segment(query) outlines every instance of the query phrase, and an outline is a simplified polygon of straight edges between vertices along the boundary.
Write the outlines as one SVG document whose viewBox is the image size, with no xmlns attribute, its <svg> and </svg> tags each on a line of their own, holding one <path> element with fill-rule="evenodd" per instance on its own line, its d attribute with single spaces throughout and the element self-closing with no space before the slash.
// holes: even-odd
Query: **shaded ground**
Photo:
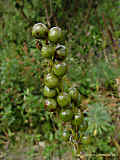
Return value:
<svg viewBox="0 0 120 160">
<path fill-rule="evenodd" d="M 43 150 L 45 146 L 44 142 L 41 142 L 37 145 L 35 145 L 33 146 L 29 144 L 25 145 L 22 144 L 17 146 L 18 145 L 12 146 L 12 147 L 8 149 L 8 146 L 5 145 L 3 149 L 0 152 L 0 160 L 45 160 L 45 159 L 42 154 Z M 54 157 L 50 160 L 73 160 L 72 155 L 70 152 L 69 153 L 65 153 L 64 157 L 62 159 L 58 157 L 52 156 Z"/>
</svg>

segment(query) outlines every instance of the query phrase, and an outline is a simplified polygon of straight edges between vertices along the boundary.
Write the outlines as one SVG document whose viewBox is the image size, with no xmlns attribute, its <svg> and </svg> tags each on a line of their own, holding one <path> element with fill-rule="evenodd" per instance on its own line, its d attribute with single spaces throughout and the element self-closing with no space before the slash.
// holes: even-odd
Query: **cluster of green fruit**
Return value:
<svg viewBox="0 0 120 160">
<path fill-rule="evenodd" d="M 78 90 L 74 87 L 69 88 L 67 92 L 65 92 L 62 83 L 63 85 L 64 81 L 63 78 L 67 71 L 67 65 L 65 61 L 67 54 L 67 50 L 65 46 L 60 44 L 61 40 L 62 42 L 63 34 L 61 28 L 57 27 L 53 27 L 49 29 L 48 30 L 47 26 L 41 23 L 38 23 L 33 26 L 32 30 L 32 34 L 36 39 L 41 40 L 41 54 L 45 59 L 49 59 L 47 61 L 47 68 L 44 77 L 44 85 L 43 92 L 44 98 L 45 96 L 44 103 L 45 109 L 51 112 L 56 112 L 59 118 L 63 123 L 64 126 L 65 126 L 66 123 L 70 123 L 72 127 L 81 127 L 81 130 L 85 130 L 87 126 L 86 121 L 84 121 L 84 117 L 81 111 L 76 107 L 78 100 L 79 94 Z M 62 135 L 63 135 L 64 140 L 69 140 L 70 134 L 71 134 L 70 130 L 64 127 L 63 133 Z"/>
</svg>

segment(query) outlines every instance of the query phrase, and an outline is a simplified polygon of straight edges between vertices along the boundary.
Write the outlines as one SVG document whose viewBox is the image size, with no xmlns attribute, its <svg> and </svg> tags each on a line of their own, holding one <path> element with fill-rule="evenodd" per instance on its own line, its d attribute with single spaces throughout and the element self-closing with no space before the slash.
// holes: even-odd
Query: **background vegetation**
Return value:
<svg viewBox="0 0 120 160">
<path fill-rule="evenodd" d="M 60 26 L 64 31 L 64 41 L 69 50 L 67 61 L 69 65 L 68 79 L 66 81 L 65 88 L 70 80 L 78 89 L 81 94 L 80 105 L 85 108 L 86 120 L 88 123 L 88 128 L 86 132 L 88 134 L 92 137 L 89 145 L 84 144 L 81 151 L 82 157 L 80 158 L 85 158 L 85 153 L 91 155 L 87 158 L 91 160 L 98 159 L 104 159 L 103 156 L 91 156 L 93 155 L 104 154 L 107 159 L 111 153 L 113 155 L 111 159 L 119 160 L 120 146 L 120 93 L 120 28 L 120 0 L 48 0 L 5 0 L 0 2 L 0 84 L 1 82 L 0 91 L 0 146 L 8 145 L 8 149 L 11 148 L 12 144 L 17 144 L 17 138 L 24 139 L 33 146 L 37 144 L 41 141 L 45 141 L 46 143 L 43 154 L 45 159 L 52 159 L 52 155 L 61 157 L 64 153 L 72 148 L 73 158 L 76 154 L 75 149 L 76 142 L 72 142 L 72 147 L 70 149 L 60 136 L 55 136 L 53 130 L 46 125 L 48 132 L 45 134 L 46 129 L 40 127 L 47 122 L 53 126 L 53 119 L 48 111 L 46 112 L 42 103 L 42 97 L 43 73 L 45 66 L 39 50 L 34 38 L 31 35 L 31 30 L 33 25 L 38 22 L 42 22 L 50 27 L 55 26 Z M 33 157 L 35 154 L 34 148 L 28 151 L 29 159 L 36 159 Z"/>
</svg>

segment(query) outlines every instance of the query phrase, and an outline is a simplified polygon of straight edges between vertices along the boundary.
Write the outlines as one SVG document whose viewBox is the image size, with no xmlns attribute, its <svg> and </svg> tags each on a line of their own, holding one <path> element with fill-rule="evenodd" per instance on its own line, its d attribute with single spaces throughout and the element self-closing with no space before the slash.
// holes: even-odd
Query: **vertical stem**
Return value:
<svg viewBox="0 0 120 160">
<path fill-rule="evenodd" d="M 52 0 L 50 0 L 50 19 L 53 15 L 53 11 L 52 4 Z"/>
<path fill-rule="evenodd" d="M 119 153 L 120 153 L 120 146 L 116 140 L 114 139 L 113 138 L 113 142 Z"/>
<path fill-rule="evenodd" d="M 88 20 L 90 16 L 90 11 L 92 7 L 93 1 L 94 0 L 90 0 L 90 2 L 88 4 L 88 8 L 86 18 L 85 24 L 88 23 Z"/>
<path fill-rule="evenodd" d="M 105 28 L 112 43 L 112 47 L 114 52 L 115 52 L 114 56 L 115 56 L 116 59 L 117 57 L 117 50 L 114 38 L 113 39 L 113 35 L 111 31 L 107 26 L 107 23 L 103 12 L 102 16 Z"/>
<path fill-rule="evenodd" d="M 100 30 L 102 34 L 103 42 L 107 43 L 106 42 L 106 41 L 104 33 L 102 30 L 101 23 L 100 25 L 99 17 L 97 13 L 97 7 L 95 10 L 95 14 L 97 19 L 98 27 L 99 25 L 99 30 Z M 108 63 L 109 60 L 108 59 L 105 48 L 103 46 L 102 49 L 103 47 L 103 52 L 106 62 Z"/>
<path fill-rule="evenodd" d="M 48 10 L 46 2 L 46 0 L 41 0 L 43 1 L 43 5 L 45 9 L 45 13 L 48 26 L 50 29 L 51 24 L 50 23 L 49 15 L 48 14 Z"/>
</svg>

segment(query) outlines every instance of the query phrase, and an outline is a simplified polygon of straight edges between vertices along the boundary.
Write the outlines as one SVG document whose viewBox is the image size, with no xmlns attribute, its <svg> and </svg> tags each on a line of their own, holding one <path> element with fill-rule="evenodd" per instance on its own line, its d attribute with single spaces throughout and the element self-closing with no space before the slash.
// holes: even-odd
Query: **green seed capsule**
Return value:
<svg viewBox="0 0 120 160">
<path fill-rule="evenodd" d="M 54 27 L 50 29 L 48 33 L 48 38 L 50 41 L 55 43 L 56 42 L 62 41 L 60 40 L 64 37 L 63 36 L 61 28 L 57 27 Z"/>
<path fill-rule="evenodd" d="M 51 73 L 49 73 L 45 76 L 44 81 L 46 86 L 50 88 L 56 88 L 58 85 L 59 81 L 57 77 Z"/>
<path fill-rule="evenodd" d="M 73 115 L 72 111 L 68 109 L 64 110 L 63 109 L 60 113 L 60 117 L 62 121 L 66 122 L 71 120 L 73 116 Z"/>
<path fill-rule="evenodd" d="M 51 110 L 56 109 L 57 105 L 56 101 L 54 99 L 48 98 L 50 99 L 45 99 L 44 105 L 46 109 Z"/>
<path fill-rule="evenodd" d="M 50 45 L 43 45 L 42 49 L 41 50 L 41 55 L 45 58 L 52 58 L 54 56 L 55 52 L 55 47 Z"/>
<path fill-rule="evenodd" d="M 34 25 L 32 29 L 32 36 L 34 36 L 36 38 L 45 38 L 47 34 L 48 30 L 48 28 L 46 27 L 47 26 L 42 23 L 38 23 Z"/>
<path fill-rule="evenodd" d="M 90 136 L 83 136 L 81 140 L 81 143 L 85 145 L 90 144 L 92 139 L 91 138 Z"/>
<path fill-rule="evenodd" d="M 53 71 L 56 76 L 62 76 L 66 73 L 67 69 L 67 64 L 64 62 L 59 62 L 57 61 L 53 66 Z"/>
<path fill-rule="evenodd" d="M 64 92 L 63 92 L 59 94 L 57 98 L 57 101 L 60 107 L 64 107 L 70 104 L 71 100 L 71 99 L 70 95 Z"/>
<path fill-rule="evenodd" d="M 76 102 L 78 99 L 79 93 L 77 89 L 73 87 L 69 89 L 69 93 L 71 97 L 72 100 Z"/>
<path fill-rule="evenodd" d="M 50 122 L 48 121 L 49 122 L 45 122 L 41 125 L 41 129 L 43 132 L 44 133 L 51 131 L 52 129 Z"/>
<path fill-rule="evenodd" d="M 65 129 L 65 130 L 62 131 L 62 137 L 64 141 L 68 141 L 70 136 L 70 131 L 69 131 Z"/>
<path fill-rule="evenodd" d="M 72 124 L 76 126 L 80 126 L 83 122 L 83 118 L 84 118 L 83 114 L 80 112 L 76 113 L 74 115 L 74 121 L 73 119 Z"/>
<path fill-rule="evenodd" d="M 63 45 L 57 45 L 56 50 L 56 59 L 58 59 L 63 60 L 67 55 L 67 50 L 65 46 Z"/>
<path fill-rule="evenodd" d="M 44 88 L 43 93 L 45 97 L 51 98 L 55 96 L 56 94 L 56 90 L 55 89 L 51 89 L 46 86 L 44 86 Z"/>
</svg>

